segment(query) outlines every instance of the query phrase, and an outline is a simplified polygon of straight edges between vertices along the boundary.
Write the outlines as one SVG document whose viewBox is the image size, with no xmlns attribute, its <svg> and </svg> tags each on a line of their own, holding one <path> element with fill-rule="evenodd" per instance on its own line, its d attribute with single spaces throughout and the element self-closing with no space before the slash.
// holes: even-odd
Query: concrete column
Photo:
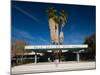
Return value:
<svg viewBox="0 0 100 75">
<path fill-rule="evenodd" d="M 37 64 L 37 53 L 35 51 L 35 64 Z"/>
<path fill-rule="evenodd" d="M 79 52 L 76 52 L 76 57 L 78 63 L 80 61 L 80 57 Z"/>
</svg>

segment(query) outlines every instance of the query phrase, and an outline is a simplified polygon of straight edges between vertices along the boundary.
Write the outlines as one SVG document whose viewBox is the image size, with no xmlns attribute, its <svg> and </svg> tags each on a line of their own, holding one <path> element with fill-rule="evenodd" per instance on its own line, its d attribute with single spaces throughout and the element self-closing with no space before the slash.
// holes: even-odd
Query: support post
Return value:
<svg viewBox="0 0 100 75">
<path fill-rule="evenodd" d="M 78 63 L 80 61 L 80 57 L 79 52 L 76 52 L 76 57 Z"/>
<path fill-rule="evenodd" d="M 37 64 L 37 53 L 35 51 L 35 64 Z"/>
</svg>

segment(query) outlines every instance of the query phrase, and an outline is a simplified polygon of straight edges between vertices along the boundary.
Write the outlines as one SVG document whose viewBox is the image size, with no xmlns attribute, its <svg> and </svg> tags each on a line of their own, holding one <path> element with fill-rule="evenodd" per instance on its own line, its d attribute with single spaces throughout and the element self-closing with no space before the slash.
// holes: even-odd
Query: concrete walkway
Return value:
<svg viewBox="0 0 100 75">
<path fill-rule="evenodd" d="M 51 62 L 46 62 L 48 63 L 40 63 L 34 64 L 34 63 L 22 65 L 13 67 L 12 68 L 11 70 L 12 74 L 17 74 L 30 73 L 36 73 L 40 72 L 38 73 L 43 72 L 49 72 L 62 71 L 67 71 L 78 70 L 82 70 L 87 69 L 85 70 L 90 69 L 95 69 L 95 62 L 62 62 L 57 65 L 53 62 L 49 63 Z"/>
</svg>

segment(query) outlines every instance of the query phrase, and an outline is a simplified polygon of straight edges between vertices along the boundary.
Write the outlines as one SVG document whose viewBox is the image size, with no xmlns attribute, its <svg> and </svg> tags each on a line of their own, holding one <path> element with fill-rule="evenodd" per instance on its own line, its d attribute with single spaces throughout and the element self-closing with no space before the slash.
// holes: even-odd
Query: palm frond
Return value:
<svg viewBox="0 0 100 75">
<path fill-rule="evenodd" d="M 48 17 L 51 18 L 55 16 L 56 11 L 53 7 L 49 7 L 51 8 L 47 8 L 49 9 L 45 11 L 48 13 Z"/>
<path fill-rule="evenodd" d="M 68 18 L 68 14 L 64 12 L 66 11 L 62 10 L 60 13 L 60 19 L 63 25 L 64 24 L 66 23 Z"/>
</svg>

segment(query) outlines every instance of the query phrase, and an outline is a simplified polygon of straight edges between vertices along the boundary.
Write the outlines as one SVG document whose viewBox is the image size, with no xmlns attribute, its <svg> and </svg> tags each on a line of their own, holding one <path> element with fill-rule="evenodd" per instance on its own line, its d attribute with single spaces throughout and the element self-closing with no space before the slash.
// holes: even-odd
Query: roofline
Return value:
<svg viewBox="0 0 100 75">
<path fill-rule="evenodd" d="M 62 49 L 79 49 L 88 48 L 88 45 L 86 44 L 82 45 L 26 45 L 24 49 L 33 50 L 49 50 Z"/>
</svg>

